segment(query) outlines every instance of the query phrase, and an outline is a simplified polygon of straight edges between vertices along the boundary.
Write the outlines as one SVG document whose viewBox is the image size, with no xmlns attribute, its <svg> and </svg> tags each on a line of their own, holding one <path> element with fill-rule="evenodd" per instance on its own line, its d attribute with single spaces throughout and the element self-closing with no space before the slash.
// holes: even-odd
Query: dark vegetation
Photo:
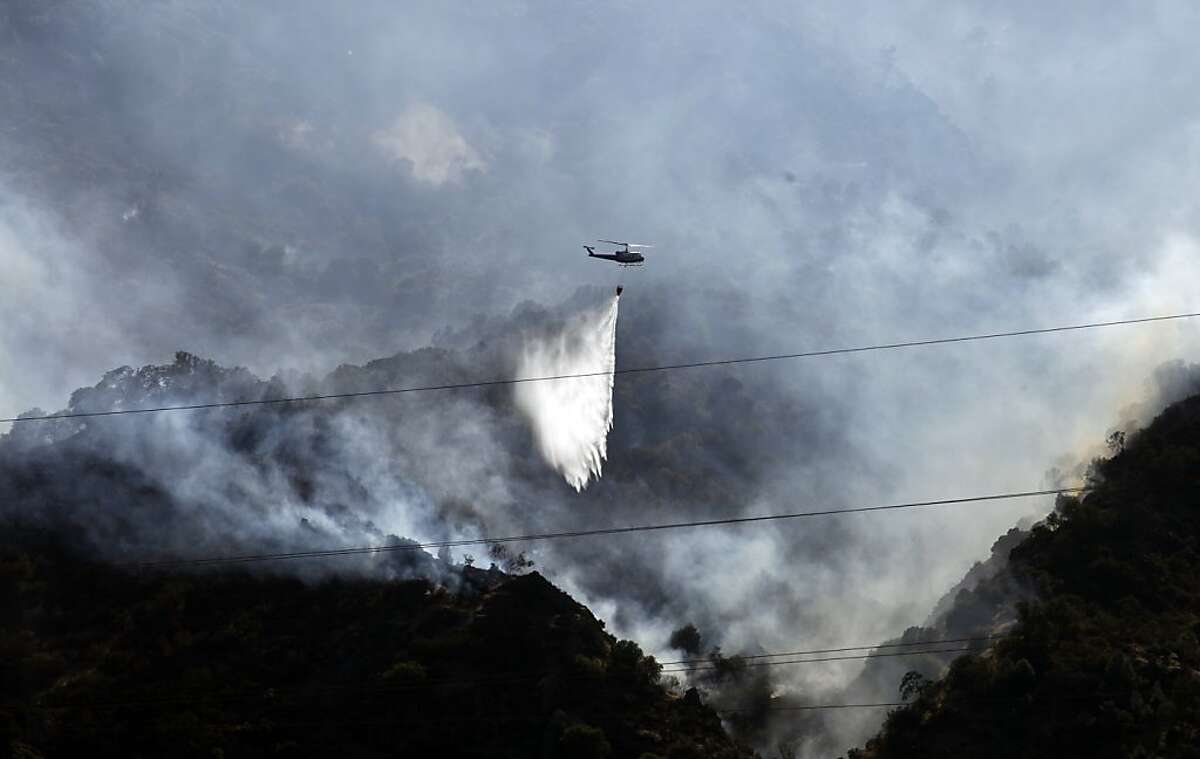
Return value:
<svg viewBox="0 0 1200 759">
<path fill-rule="evenodd" d="M 723 734 L 717 715 L 694 695 L 673 697 L 658 684 L 659 665 L 633 642 L 615 640 L 588 611 L 536 573 L 512 577 L 496 571 L 466 569 L 458 594 L 422 580 L 390 581 L 331 579 L 315 584 L 236 572 L 183 574 L 136 573 L 79 557 L 58 538 L 8 525 L 0 557 L 0 668 L 0 743 L 14 756 L 424 756 L 537 757 L 748 756 Z"/>
<path fill-rule="evenodd" d="M 903 680 L 901 694 L 913 703 L 890 714 L 881 733 L 852 758 L 1065 756 L 1094 757 L 1200 757 L 1200 489 L 1200 395 L 1169 406 L 1149 427 L 1128 438 L 1115 434 L 1109 441 L 1112 456 L 1094 463 L 1086 496 L 1061 498 L 1055 513 L 1012 550 L 1007 570 L 982 581 L 973 593 L 985 596 L 1001 584 L 1019 583 L 1036 591 L 1038 600 L 1018 603 L 1019 618 L 1012 635 L 981 654 L 958 658 L 939 682 L 915 674 Z"/>
</svg>

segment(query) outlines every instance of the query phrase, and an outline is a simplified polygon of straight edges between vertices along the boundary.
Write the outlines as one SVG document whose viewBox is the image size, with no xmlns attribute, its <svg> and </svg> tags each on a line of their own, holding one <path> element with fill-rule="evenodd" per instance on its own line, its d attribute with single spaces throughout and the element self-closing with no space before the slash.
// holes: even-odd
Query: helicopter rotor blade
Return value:
<svg viewBox="0 0 1200 759">
<path fill-rule="evenodd" d="M 609 240 L 597 240 L 600 242 L 632 248 L 652 248 L 656 246 L 650 244 L 640 244 Z"/>
</svg>

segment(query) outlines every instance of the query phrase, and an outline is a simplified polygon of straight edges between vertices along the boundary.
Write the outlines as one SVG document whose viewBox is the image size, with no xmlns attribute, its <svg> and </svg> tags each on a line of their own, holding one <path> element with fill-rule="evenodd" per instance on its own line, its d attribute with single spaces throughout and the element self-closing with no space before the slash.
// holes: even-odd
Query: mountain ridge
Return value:
<svg viewBox="0 0 1200 759">
<path fill-rule="evenodd" d="M 328 578 L 317 583 L 241 572 L 135 573 L 83 558 L 52 534 L 8 525 L 0 557 L 0 598 L 6 611 L 0 630 L 5 687 L 0 706 L 0 734 L 11 755 L 30 757 L 67 755 L 286 756 L 382 756 L 423 754 L 447 756 L 717 756 L 735 759 L 752 755 L 725 735 L 717 716 L 693 694 L 671 694 L 658 684 L 659 665 L 633 642 L 616 640 L 589 611 L 535 572 L 517 576 L 460 566 L 463 579 L 456 592 L 427 580 Z"/>
</svg>

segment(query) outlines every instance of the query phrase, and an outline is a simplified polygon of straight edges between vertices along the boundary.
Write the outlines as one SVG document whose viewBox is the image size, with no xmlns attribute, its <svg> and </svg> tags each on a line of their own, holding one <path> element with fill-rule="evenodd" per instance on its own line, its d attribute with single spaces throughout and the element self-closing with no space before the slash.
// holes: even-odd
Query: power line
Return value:
<svg viewBox="0 0 1200 759">
<path fill-rule="evenodd" d="M 780 354 L 619 369 L 608 371 L 488 380 L 302 396 L 233 401 L 224 401 L 115 410 L 76 412 L 35 416 L 0 418 L 0 423 L 10 423 L 115 416 L 265 405 L 272 405 L 370 397 L 422 392 L 445 391 L 618 375 L 639 374 L 840 355 L 1016 337 L 1196 318 L 1200 316 L 1199 312 L 1136 318 L 1071 325 L 908 341 Z"/>
<path fill-rule="evenodd" d="M 810 653 L 802 651 L 795 653 L 763 653 L 757 657 L 743 656 L 733 656 L 721 659 L 696 659 L 684 667 L 661 670 L 665 673 L 701 673 L 701 671 L 719 670 L 729 667 L 774 667 L 781 664 L 814 664 L 822 662 L 850 662 L 862 659 L 876 659 L 899 656 L 912 656 L 918 653 L 957 653 L 977 650 L 970 646 L 962 646 L 957 649 L 936 649 L 905 651 L 889 651 L 885 653 L 857 653 L 851 656 L 833 656 L 817 658 L 791 659 L 769 659 L 765 657 L 796 656 L 809 656 Z M 993 638 L 965 638 L 960 640 L 993 640 L 1000 637 Z M 952 643 L 952 641 L 934 641 L 934 643 Z M 876 646 L 876 649 L 885 649 L 889 646 Z M 661 663 L 665 667 L 670 667 L 670 663 Z M 918 645 L 916 644 L 893 644 L 897 645 Z M 760 659 L 760 661 L 750 661 L 750 659 Z"/>
<path fill-rule="evenodd" d="M 928 654 L 969 652 L 974 649 L 968 647 L 920 650 L 869 654 L 816 658 L 746 662 L 742 664 L 736 664 L 743 657 L 731 657 L 728 664 L 713 663 L 709 666 L 696 666 L 661 670 L 663 673 L 717 671 L 730 666 L 763 667 L 796 664 L 801 664 L 870 659 Z"/>
<path fill-rule="evenodd" d="M 955 643 L 964 643 L 985 642 L 1002 639 L 1008 635 L 996 635 L 890 643 L 823 649 L 756 654 L 752 655 L 737 655 L 724 658 L 731 659 L 751 660 L 777 657 L 814 655 L 866 650 L 870 650 L 907 647 L 936 644 L 941 645 Z M 712 662 L 714 657 L 699 657 L 697 658 L 660 662 L 663 667 L 669 666 L 697 664 L 704 664 Z"/>
<path fill-rule="evenodd" d="M 915 701 L 909 702 L 893 702 L 805 705 L 799 705 L 766 707 L 754 706 L 713 709 L 719 714 L 730 714 L 746 712 L 782 712 L 836 709 L 914 706 Z M 1082 694 L 1074 696 L 1050 696 L 1053 702 L 1091 702 L 1112 698 L 1117 694 L 1111 693 L 1098 692 L 1090 694 Z M 987 703 L 1026 702 L 1029 695 L 1020 696 L 970 697 L 958 697 L 954 700 L 969 703 Z"/>
<path fill-rule="evenodd" d="M 870 708 L 898 707 L 912 705 L 905 702 L 881 702 L 879 703 L 857 703 L 835 704 L 801 705 L 774 707 L 739 707 L 717 710 L 713 710 L 720 714 L 732 714 L 748 712 L 806 711 L 845 709 Z"/>
<path fill-rule="evenodd" d="M 646 525 L 538 533 L 510 536 L 473 538 L 422 542 L 408 542 L 391 545 L 366 546 L 304 551 L 132 562 L 126 564 L 143 569 L 232 564 L 376 554 L 404 551 L 488 545 L 622 534 L 756 523 L 794 519 L 953 505 L 1083 492 L 1083 487 L 1016 492 L 862 507 L 739 517 Z"/>
</svg>

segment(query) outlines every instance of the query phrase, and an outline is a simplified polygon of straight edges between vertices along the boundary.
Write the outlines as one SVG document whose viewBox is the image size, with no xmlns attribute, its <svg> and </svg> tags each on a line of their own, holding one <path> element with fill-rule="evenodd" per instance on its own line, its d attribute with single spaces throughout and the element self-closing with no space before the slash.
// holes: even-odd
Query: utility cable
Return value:
<svg viewBox="0 0 1200 759">
<path fill-rule="evenodd" d="M 857 703 L 835 704 L 802 705 L 775 707 L 743 707 L 714 710 L 719 714 L 733 714 L 749 712 L 813 711 L 843 709 L 900 707 L 912 705 L 905 702 L 881 702 L 879 703 Z"/>
<path fill-rule="evenodd" d="M 933 654 L 969 652 L 975 650 L 968 646 L 964 647 L 866 654 L 814 658 L 752 661 L 742 662 L 745 657 L 731 657 L 720 662 L 713 662 L 709 665 L 703 666 L 699 665 L 679 668 L 663 669 L 662 673 L 715 671 L 733 667 L 765 667 L 783 665 L 871 659 L 906 656 L 921 654 Z"/>
<path fill-rule="evenodd" d="M 231 401 L 224 401 L 101 411 L 86 411 L 22 417 L 0 418 L 0 423 L 11 423 L 114 416 L 309 402 L 382 396 L 421 392 L 446 391 L 607 376 L 639 374 L 840 355 L 1016 337 L 1196 318 L 1200 316 L 1198 312 L 1145 317 L 1070 325 L 907 341 L 759 356 L 619 369 L 608 371 L 500 379 L 301 396 Z"/>
<path fill-rule="evenodd" d="M 732 714 L 748 712 L 786 712 L 835 709 L 868 708 L 899 707 L 912 706 L 917 702 L 913 701 L 904 702 L 894 702 L 800 705 L 765 707 L 754 706 L 713 709 L 719 714 Z M 1051 696 L 1048 700 L 1055 702 L 1094 702 L 1113 698 L 1119 694 L 1109 692 L 1098 692 L 1089 694 L 1082 694 L 1074 696 Z M 968 703 L 983 703 L 1028 702 L 1030 694 L 1016 696 L 974 697 L 958 697 L 954 701 Z"/>
<path fill-rule="evenodd" d="M 874 651 L 878 649 L 899 649 L 910 646 L 943 645 L 955 643 L 983 643 L 990 640 L 999 640 L 1009 635 L 979 635 L 975 638 L 945 638 L 938 640 L 914 640 L 910 643 L 884 643 L 865 646 L 847 646 L 840 649 L 816 649 L 809 651 L 782 651 L 778 653 L 752 653 L 725 658 L 752 659 L 763 659 L 784 656 L 814 656 L 820 653 L 844 653 L 848 651 Z M 674 667 L 686 664 L 705 664 L 712 661 L 712 657 L 696 657 L 688 659 L 679 659 L 675 662 L 658 662 L 664 667 Z"/>
<path fill-rule="evenodd" d="M 1083 492 L 1083 487 L 1014 492 L 967 497 L 909 502 L 885 505 L 739 517 L 681 522 L 505 536 L 472 538 L 423 542 L 408 542 L 391 545 L 366 546 L 304 551 L 128 562 L 129 566 L 145 569 L 254 563 L 260 562 L 377 554 L 405 551 L 526 542 L 718 526 L 725 526 L 848 514 L 880 512 L 923 507 L 934 507 Z"/>
</svg>

